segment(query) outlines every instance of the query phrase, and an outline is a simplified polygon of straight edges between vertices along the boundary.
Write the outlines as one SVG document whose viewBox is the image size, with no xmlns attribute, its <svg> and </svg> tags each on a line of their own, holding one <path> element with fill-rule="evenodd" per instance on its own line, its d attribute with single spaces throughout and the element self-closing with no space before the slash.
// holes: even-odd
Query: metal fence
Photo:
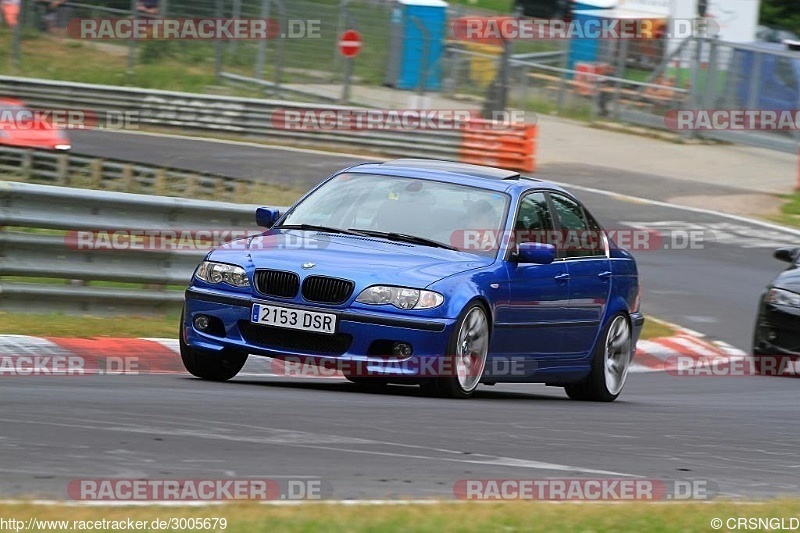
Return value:
<svg viewBox="0 0 800 533">
<path fill-rule="evenodd" d="M 37 184 L 55 185 L 100 190 L 231 201 L 242 198 L 262 196 L 268 184 L 246 179 L 219 176 L 206 173 L 198 173 L 180 169 L 160 167 L 117 160 L 41 150 L 34 150 L 0 146 L 0 174 L 6 178 Z"/>
<path fill-rule="evenodd" d="M 467 96 L 491 111 L 508 107 L 536 113 L 552 113 L 590 120 L 601 119 L 623 121 L 665 129 L 665 114 L 677 109 L 795 109 L 800 101 L 800 55 L 777 44 L 736 44 L 698 36 L 677 42 L 666 39 L 602 39 L 592 43 L 593 54 L 586 56 L 581 40 L 517 40 L 501 45 L 455 39 L 449 33 L 443 39 L 443 54 L 419 65 L 422 80 L 432 70 L 441 71 L 441 92 L 447 96 Z M 223 83 L 245 83 L 278 97 L 288 93 L 317 101 L 341 100 L 345 63 L 337 51 L 337 39 L 345 28 L 360 30 L 365 44 L 354 62 L 353 83 L 372 89 L 384 85 L 399 60 L 392 37 L 395 2 L 384 0 L 162 0 L 157 14 L 136 13 L 135 2 L 127 9 L 110 9 L 77 2 L 64 3 L 56 20 L 56 32 L 71 17 L 119 16 L 224 17 L 267 17 L 278 21 L 284 38 L 253 41 L 151 41 L 112 43 L 128 55 L 128 71 L 135 71 L 135 65 L 169 59 L 193 65 L 213 64 L 218 83 L 202 90 L 224 91 Z M 800 139 L 796 128 L 792 131 L 710 131 L 682 133 L 794 152 Z M 377 133 L 328 136 L 323 132 L 313 138 L 333 142 L 373 143 L 375 149 L 402 141 L 388 134 L 382 140 Z M 246 114 L 228 116 L 257 135 L 263 135 L 263 119 L 270 116 L 267 109 L 251 106 Z M 442 141 L 422 136 L 400 147 L 404 150 L 433 146 L 432 156 L 452 157 L 452 152 L 438 150 Z M 22 0 L 26 24 L 36 26 L 38 3 Z M 475 11 L 453 6 L 447 12 L 448 22 Z M 12 50 L 24 57 L 26 42 L 17 36 Z M 271 130 L 271 136 L 299 141 L 300 136 Z M 413 46 L 424 49 L 436 44 L 424 38 Z M 214 115 L 215 108 L 194 111 Z M 383 93 L 399 99 L 402 92 Z M 420 92 L 435 90 L 422 84 Z"/>
<path fill-rule="evenodd" d="M 375 130 L 364 131 L 343 129 L 295 129 L 282 127 L 283 119 L 274 117 L 290 111 L 304 113 L 321 109 L 320 105 L 271 100 L 140 89 L 128 87 L 86 84 L 0 76 L 0 94 L 21 98 L 31 107 L 46 109 L 77 109 L 95 112 L 102 124 L 103 117 L 112 116 L 128 123 L 128 127 L 155 126 L 223 135 L 250 137 L 285 143 L 307 142 L 316 145 L 328 145 L 355 151 L 368 151 L 390 156 L 423 157 L 454 159 L 458 157 L 463 132 L 456 130 L 435 129 Z M 358 108 L 327 105 L 323 109 L 330 110 L 351 111 Z"/>
<path fill-rule="evenodd" d="M 0 185 L 0 287 L 0 309 L 25 312 L 77 312 L 123 314 L 127 315 L 161 313 L 177 309 L 184 295 L 180 289 L 188 284 L 193 270 L 208 250 L 203 248 L 134 247 L 125 248 L 126 237 L 133 231 L 158 230 L 161 237 L 172 229 L 177 240 L 183 232 L 203 229 L 257 233 L 254 218 L 255 205 L 249 205 L 88 190 L 2 181 Z M 97 246 L 100 241 L 95 237 L 93 246 L 82 246 L 82 235 L 112 235 L 118 230 L 125 232 L 121 245 Z"/>
<path fill-rule="evenodd" d="M 596 61 L 568 63 L 566 55 L 551 54 L 507 56 L 457 49 L 447 85 L 453 95 L 475 79 L 475 67 L 472 72 L 458 65 L 481 61 L 495 86 L 504 68 L 507 72 L 504 104 L 512 108 L 541 113 L 552 113 L 592 121 L 599 120 L 620 121 L 661 129 L 674 128 L 668 119 L 676 110 L 708 111 L 757 110 L 794 111 L 800 103 L 800 53 L 786 49 L 784 45 L 763 43 L 745 44 L 725 42 L 708 38 L 690 38 L 676 45 L 672 51 L 654 47 L 650 52 L 658 55 L 649 56 L 631 43 L 622 42 L 601 52 Z M 796 127 L 780 131 L 756 127 L 751 129 L 675 131 L 684 137 L 700 137 L 769 148 L 792 153 L 796 153 L 800 132 Z"/>
</svg>

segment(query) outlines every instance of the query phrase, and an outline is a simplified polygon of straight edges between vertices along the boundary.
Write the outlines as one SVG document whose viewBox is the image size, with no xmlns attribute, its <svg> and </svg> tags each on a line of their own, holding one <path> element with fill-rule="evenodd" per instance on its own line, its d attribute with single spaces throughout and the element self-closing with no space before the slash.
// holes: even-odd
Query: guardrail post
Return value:
<svg viewBox="0 0 800 533">
<path fill-rule="evenodd" d="M 67 185 L 69 178 L 69 158 L 68 154 L 59 154 L 57 158 L 56 171 L 56 182 L 63 185 Z"/>
<path fill-rule="evenodd" d="M 103 159 L 96 159 L 91 162 L 89 168 L 89 179 L 91 184 L 90 187 L 93 188 L 98 189 L 102 183 L 103 171 Z"/>
<path fill-rule="evenodd" d="M 121 171 L 123 186 L 126 188 L 122 189 L 127 192 L 136 192 L 137 187 L 134 178 L 134 172 L 133 165 L 127 164 L 122 166 L 122 173 Z"/>
<path fill-rule="evenodd" d="M 33 174 L 32 170 L 33 164 L 33 150 L 26 150 L 23 154 L 21 159 L 20 172 L 21 177 L 26 180 L 30 180 Z"/>
<path fill-rule="evenodd" d="M 242 181 L 235 182 L 234 191 L 234 199 L 239 198 L 243 198 L 247 197 L 253 191 L 252 182 Z"/>
<path fill-rule="evenodd" d="M 194 197 L 197 193 L 200 188 L 200 178 L 197 174 L 193 174 L 188 177 L 186 184 L 186 187 L 184 191 L 185 196 Z"/>
<path fill-rule="evenodd" d="M 153 184 L 154 194 L 159 195 L 165 195 L 168 191 L 168 186 L 167 182 L 166 169 L 160 168 L 154 170 L 154 175 Z"/>
<path fill-rule="evenodd" d="M 221 199 L 226 197 L 226 189 L 224 179 L 225 178 L 219 177 L 215 181 L 215 198 Z"/>
</svg>

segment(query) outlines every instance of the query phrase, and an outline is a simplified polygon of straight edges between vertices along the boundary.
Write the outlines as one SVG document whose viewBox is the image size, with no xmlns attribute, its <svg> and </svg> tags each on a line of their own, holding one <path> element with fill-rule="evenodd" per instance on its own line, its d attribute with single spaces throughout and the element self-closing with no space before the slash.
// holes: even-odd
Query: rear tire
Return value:
<svg viewBox="0 0 800 533">
<path fill-rule="evenodd" d="M 600 339 L 596 345 L 589 376 L 582 382 L 565 386 L 566 393 L 570 399 L 581 401 L 611 402 L 615 400 L 621 393 L 627 378 L 628 372 L 633 355 L 632 330 L 628 317 L 621 313 L 613 316 L 604 330 Z"/>
<path fill-rule="evenodd" d="M 237 375 L 246 362 L 248 354 L 226 350 L 220 353 L 210 352 L 194 349 L 184 343 L 183 336 L 184 319 L 182 314 L 179 334 L 181 359 L 187 371 L 194 376 L 205 380 L 222 382 L 229 380 Z"/>
</svg>

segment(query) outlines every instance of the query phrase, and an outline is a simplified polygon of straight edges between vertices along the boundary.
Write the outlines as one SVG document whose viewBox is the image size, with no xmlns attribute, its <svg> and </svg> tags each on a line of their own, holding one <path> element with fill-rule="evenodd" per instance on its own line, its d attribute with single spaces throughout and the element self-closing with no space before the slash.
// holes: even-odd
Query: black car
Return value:
<svg viewBox="0 0 800 533">
<path fill-rule="evenodd" d="M 800 355 L 800 247 L 789 247 L 776 250 L 774 254 L 776 259 L 790 263 L 789 267 L 779 275 L 769 284 L 760 301 L 758 317 L 756 324 L 753 343 L 753 352 L 757 362 L 767 356 L 783 356 L 788 360 Z"/>
</svg>

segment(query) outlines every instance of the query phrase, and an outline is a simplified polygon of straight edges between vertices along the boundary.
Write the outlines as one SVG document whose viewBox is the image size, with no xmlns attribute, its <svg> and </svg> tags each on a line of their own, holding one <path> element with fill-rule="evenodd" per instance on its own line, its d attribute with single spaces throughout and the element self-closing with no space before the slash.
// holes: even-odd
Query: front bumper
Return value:
<svg viewBox="0 0 800 533">
<path fill-rule="evenodd" d="M 184 342 L 191 348 L 214 352 L 231 350 L 280 359 L 319 364 L 330 361 L 358 363 L 358 372 L 396 377 L 416 377 L 418 369 L 444 356 L 456 320 L 408 317 L 400 317 L 394 314 L 350 309 L 336 309 L 327 307 L 290 304 L 259 298 L 192 287 L 187 290 L 182 329 Z M 253 302 L 337 314 L 337 328 L 335 336 L 252 324 L 250 320 Z M 219 319 L 221 327 L 211 334 L 198 331 L 194 326 L 194 316 L 201 314 Z M 395 341 L 412 345 L 412 356 L 402 359 L 391 355 L 390 347 Z M 388 360 L 405 361 L 413 360 L 413 364 L 387 365 Z"/>
<path fill-rule="evenodd" d="M 800 309 L 786 306 L 779 306 L 762 303 L 755 329 L 753 352 L 758 355 L 767 355 L 800 356 Z"/>
</svg>

